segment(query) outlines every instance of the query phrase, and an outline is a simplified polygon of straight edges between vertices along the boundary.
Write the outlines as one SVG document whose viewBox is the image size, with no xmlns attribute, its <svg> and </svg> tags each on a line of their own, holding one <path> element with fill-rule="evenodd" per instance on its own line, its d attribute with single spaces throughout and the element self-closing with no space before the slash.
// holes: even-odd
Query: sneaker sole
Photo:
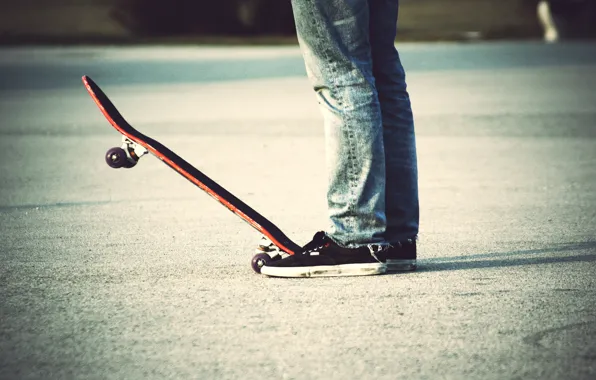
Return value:
<svg viewBox="0 0 596 380">
<path fill-rule="evenodd" d="M 397 260 L 387 259 L 386 263 L 387 265 L 387 272 L 394 272 L 411 271 L 415 271 L 417 268 L 416 261 L 415 259 L 405 260 Z"/>
<path fill-rule="evenodd" d="M 327 266 L 297 267 L 273 267 L 263 266 L 261 269 L 261 274 L 273 277 L 298 278 L 311 277 L 328 277 L 351 276 L 380 275 L 380 274 L 386 273 L 387 266 L 383 264 L 370 263 L 372 264 L 350 264 Z"/>
</svg>

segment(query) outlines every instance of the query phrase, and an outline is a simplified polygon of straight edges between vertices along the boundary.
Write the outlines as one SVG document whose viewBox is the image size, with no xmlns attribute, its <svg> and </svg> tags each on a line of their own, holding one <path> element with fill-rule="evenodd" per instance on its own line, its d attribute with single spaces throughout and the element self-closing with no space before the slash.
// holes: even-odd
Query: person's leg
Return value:
<svg viewBox="0 0 596 380">
<path fill-rule="evenodd" d="M 386 250 L 384 236 L 386 226 L 385 209 L 385 159 L 381 113 L 374 81 L 369 36 L 369 6 L 367 0 L 292 0 L 297 32 L 307 71 L 317 95 L 324 118 L 328 180 L 328 211 L 331 226 L 328 231 L 317 233 L 310 242 L 303 247 L 303 252 L 265 264 L 261 269 L 261 273 L 269 276 L 286 277 L 339 276 L 381 274 L 387 270 L 383 255 Z"/>
<path fill-rule="evenodd" d="M 538 18 L 543 28 L 544 32 L 544 41 L 550 43 L 557 42 L 559 39 L 559 33 L 555 22 L 552 14 L 550 8 L 549 1 L 543 0 L 538 3 L 537 10 Z"/>
<path fill-rule="evenodd" d="M 372 243 L 383 243 L 386 225 L 385 210 L 385 159 L 381 113 L 374 82 L 369 39 L 369 8 L 367 0 L 292 0 L 296 27 L 308 75 L 316 92 L 324 118 L 328 180 L 328 209 L 331 225 L 327 232 L 330 238 L 343 247 L 358 247 Z"/>
<path fill-rule="evenodd" d="M 417 159 L 414 125 L 410 99 L 406 87 L 405 72 L 395 45 L 399 0 L 369 0 L 370 8 L 370 40 L 373 63 L 373 74 L 375 78 L 382 115 L 386 176 L 385 209 L 387 224 L 384 236 L 386 241 L 398 246 L 409 243 L 416 239 L 419 229 L 419 209 Z"/>
</svg>

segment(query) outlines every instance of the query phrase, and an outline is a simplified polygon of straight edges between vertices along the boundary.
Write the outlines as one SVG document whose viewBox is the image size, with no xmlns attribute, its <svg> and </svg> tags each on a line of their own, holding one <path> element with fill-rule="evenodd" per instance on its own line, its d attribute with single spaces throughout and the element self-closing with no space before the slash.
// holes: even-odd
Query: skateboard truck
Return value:
<svg viewBox="0 0 596 380">
<path fill-rule="evenodd" d="M 122 146 L 109 149 L 106 153 L 105 160 L 108 165 L 113 168 L 130 168 L 134 167 L 142 156 L 148 153 L 147 149 L 124 136 L 122 136 Z"/>
<path fill-rule="evenodd" d="M 261 241 L 258 246 L 255 250 L 256 255 L 252 259 L 251 264 L 252 268 L 255 272 L 260 273 L 261 268 L 271 262 L 276 261 L 281 259 L 285 256 L 285 252 L 281 251 L 272 241 L 265 236 L 262 236 Z"/>
</svg>

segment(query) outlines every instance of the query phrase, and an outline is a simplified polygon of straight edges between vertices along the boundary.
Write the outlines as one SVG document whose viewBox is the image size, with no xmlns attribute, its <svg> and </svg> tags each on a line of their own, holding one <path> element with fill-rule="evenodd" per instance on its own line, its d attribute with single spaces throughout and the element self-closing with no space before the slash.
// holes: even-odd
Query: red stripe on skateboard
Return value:
<svg viewBox="0 0 596 380">
<path fill-rule="evenodd" d="M 276 239 L 259 224 L 232 204 L 225 199 L 221 197 L 214 191 L 210 188 L 191 175 L 167 157 L 163 155 L 151 146 L 136 138 L 126 133 L 111 117 L 97 97 L 87 80 L 87 76 L 83 76 L 82 80 L 88 92 L 104 116 L 116 130 L 131 140 L 147 149 L 155 156 L 189 180 L 223 205 L 243 219 L 273 242 L 277 246 L 292 256 L 295 252 L 285 246 Z"/>
</svg>

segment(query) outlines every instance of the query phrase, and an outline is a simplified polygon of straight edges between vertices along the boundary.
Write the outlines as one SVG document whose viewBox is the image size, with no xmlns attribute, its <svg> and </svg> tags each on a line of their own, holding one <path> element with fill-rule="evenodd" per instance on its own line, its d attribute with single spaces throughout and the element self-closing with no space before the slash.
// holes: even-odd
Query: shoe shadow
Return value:
<svg viewBox="0 0 596 380">
<path fill-rule="evenodd" d="M 500 252 L 440 258 L 419 259 L 417 272 L 430 272 L 474 269 L 507 267 L 556 263 L 585 262 L 596 262 L 596 240 L 587 242 L 568 244 L 555 247 L 527 250 L 523 250 L 507 252 Z M 541 255 L 555 253 L 567 253 L 563 256 L 555 256 L 549 255 L 545 257 Z M 584 251 L 586 252 L 580 253 L 576 251 Z M 568 254 L 577 252 L 577 254 Z M 518 256 L 527 256 L 522 258 Z"/>
</svg>

